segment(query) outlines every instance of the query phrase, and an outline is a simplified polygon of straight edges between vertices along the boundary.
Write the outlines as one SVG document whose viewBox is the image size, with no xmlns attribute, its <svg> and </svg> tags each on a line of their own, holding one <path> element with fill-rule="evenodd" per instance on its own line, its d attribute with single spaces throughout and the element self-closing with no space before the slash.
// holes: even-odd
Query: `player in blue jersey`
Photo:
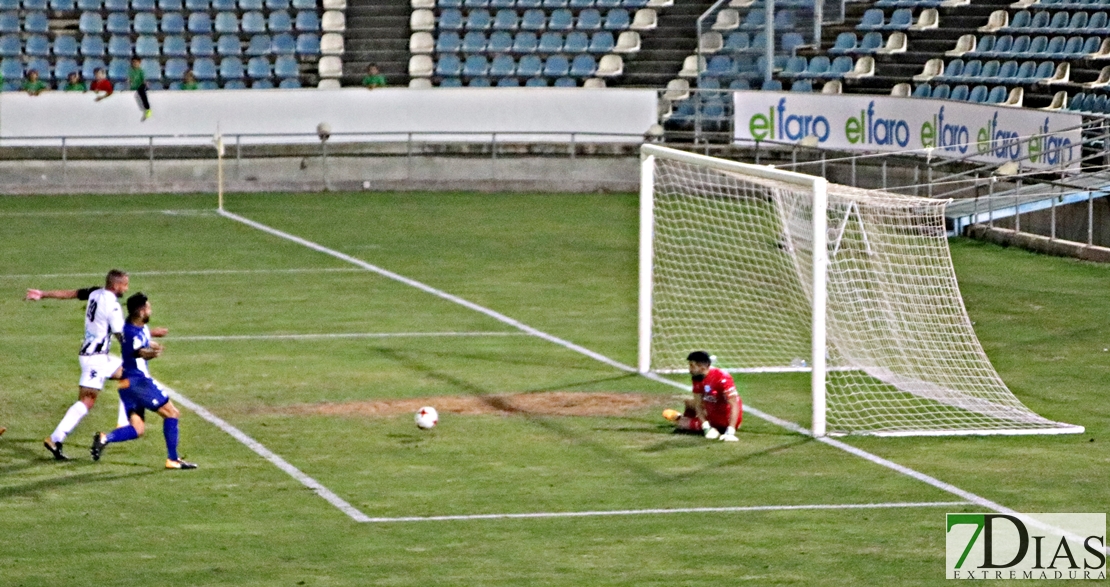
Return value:
<svg viewBox="0 0 1110 587">
<path fill-rule="evenodd" d="M 132 440 L 143 435 L 145 428 L 145 410 L 154 411 L 163 417 L 163 432 L 167 448 L 166 469 L 194 469 L 198 466 L 180 459 L 177 453 L 179 411 L 169 398 L 168 392 L 155 382 L 148 369 L 147 361 L 160 357 L 164 348 L 151 340 L 151 334 L 147 324 L 152 314 L 152 308 L 147 297 L 140 291 L 127 299 L 128 319 L 123 328 L 122 356 L 123 360 L 123 377 L 119 386 L 119 393 L 129 415 L 130 425 L 116 429 L 107 434 L 96 432 L 90 450 L 93 460 L 99 460 L 107 444 Z"/>
</svg>

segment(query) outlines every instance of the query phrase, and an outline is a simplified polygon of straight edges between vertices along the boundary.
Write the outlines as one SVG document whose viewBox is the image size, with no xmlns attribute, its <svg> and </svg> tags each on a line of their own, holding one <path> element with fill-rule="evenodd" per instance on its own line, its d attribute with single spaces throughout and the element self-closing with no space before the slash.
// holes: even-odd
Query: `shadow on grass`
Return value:
<svg viewBox="0 0 1110 587">
<path fill-rule="evenodd" d="M 126 473 L 94 472 L 38 480 L 14 486 L 0 487 L 0 500 L 9 498 L 36 494 L 42 491 L 118 480 L 136 478 L 153 474 L 158 471 L 148 468 L 144 470 Z"/>
</svg>

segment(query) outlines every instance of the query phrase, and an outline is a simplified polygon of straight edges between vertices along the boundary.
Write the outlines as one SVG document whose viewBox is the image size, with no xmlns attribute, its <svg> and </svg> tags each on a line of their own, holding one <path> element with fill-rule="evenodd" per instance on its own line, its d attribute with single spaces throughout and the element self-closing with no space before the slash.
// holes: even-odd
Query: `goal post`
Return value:
<svg viewBox="0 0 1110 587">
<path fill-rule="evenodd" d="M 947 202 L 829 184 L 824 178 L 714 158 L 654 145 L 641 147 L 638 369 L 642 372 L 685 372 L 685 354 L 696 349 L 712 353 L 719 367 L 737 373 L 809 373 L 813 434 L 928 435 L 1080 433 L 1084 428 L 1051 421 L 1029 410 L 1010 392 L 983 352 L 961 300 L 948 248 L 943 213 Z"/>
</svg>

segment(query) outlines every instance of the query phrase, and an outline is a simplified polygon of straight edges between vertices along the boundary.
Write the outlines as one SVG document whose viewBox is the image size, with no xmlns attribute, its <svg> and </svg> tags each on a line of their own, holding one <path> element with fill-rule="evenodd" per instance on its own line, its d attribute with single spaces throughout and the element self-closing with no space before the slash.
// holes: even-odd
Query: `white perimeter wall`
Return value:
<svg viewBox="0 0 1110 587">
<path fill-rule="evenodd" d="M 373 90 L 351 88 L 331 90 L 158 91 L 149 93 L 154 116 L 140 123 L 140 111 L 133 92 L 120 92 L 97 104 L 92 94 L 49 92 L 37 97 L 7 91 L 0 98 L 0 145 L 42 144 L 48 141 L 30 141 L 30 137 L 87 137 L 68 144 L 135 144 L 136 138 L 157 135 L 213 135 L 218 127 L 224 135 L 299 133 L 315 134 L 318 123 L 327 122 L 334 133 L 402 133 L 389 135 L 351 137 L 333 136 L 333 140 L 405 141 L 405 133 L 526 133 L 498 137 L 497 141 L 570 141 L 569 133 L 581 133 L 575 140 L 583 142 L 613 141 L 632 142 L 657 121 L 657 94 L 650 90 L 558 88 L 470 88 L 422 90 L 399 88 Z M 418 140 L 491 140 L 488 134 L 484 137 L 442 134 L 438 136 L 420 136 Z M 198 143 L 205 139 L 158 138 L 155 144 Z M 243 142 L 292 142 L 290 138 L 243 138 Z M 106 136 L 118 137 L 111 139 L 91 139 Z"/>
</svg>

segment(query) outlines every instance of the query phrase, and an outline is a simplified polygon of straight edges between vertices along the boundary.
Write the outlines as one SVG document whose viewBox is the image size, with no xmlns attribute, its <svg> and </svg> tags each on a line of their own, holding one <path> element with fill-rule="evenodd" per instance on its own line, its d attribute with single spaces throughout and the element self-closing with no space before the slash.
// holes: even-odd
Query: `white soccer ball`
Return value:
<svg viewBox="0 0 1110 587">
<path fill-rule="evenodd" d="M 433 428 L 438 424 L 438 412 L 432 407 L 422 407 L 415 415 L 415 422 L 418 427 L 425 430 Z"/>
</svg>

